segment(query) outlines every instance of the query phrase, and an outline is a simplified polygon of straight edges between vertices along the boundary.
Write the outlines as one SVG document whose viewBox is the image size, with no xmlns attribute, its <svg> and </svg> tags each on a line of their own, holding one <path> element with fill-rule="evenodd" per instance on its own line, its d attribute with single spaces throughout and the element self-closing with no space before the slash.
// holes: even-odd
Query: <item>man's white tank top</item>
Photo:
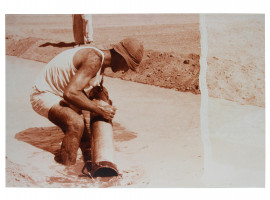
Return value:
<svg viewBox="0 0 270 200">
<path fill-rule="evenodd" d="M 99 86 L 102 80 L 101 69 L 104 59 L 104 53 L 100 50 L 94 47 L 77 47 L 79 48 L 75 48 L 67 50 L 61 53 L 51 60 L 44 68 L 41 74 L 37 77 L 36 81 L 35 86 L 39 91 L 50 92 L 63 98 L 63 94 L 66 87 L 69 83 L 71 79 L 75 74 L 77 70 L 74 65 L 73 62 L 73 58 L 76 53 L 81 49 L 86 48 L 90 48 L 94 49 L 99 52 L 102 56 L 102 60 L 100 68 L 95 77 L 91 79 L 88 85 L 85 89 L 85 90 L 89 90 L 90 88 L 95 86 Z"/>
</svg>

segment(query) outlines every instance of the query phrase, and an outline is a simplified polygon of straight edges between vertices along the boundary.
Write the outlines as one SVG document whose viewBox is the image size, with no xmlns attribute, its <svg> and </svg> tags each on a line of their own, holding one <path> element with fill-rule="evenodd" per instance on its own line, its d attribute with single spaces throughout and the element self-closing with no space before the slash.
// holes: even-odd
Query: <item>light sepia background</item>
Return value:
<svg viewBox="0 0 270 200">
<path fill-rule="evenodd" d="M 253 114 L 251 114 L 245 117 L 246 121 L 243 123 L 249 122 L 250 119 L 254 117 L 253 113 L 259 117 L 255 119 L 261 119 L 262 113 L 264 110 L 263 106 L 260 105 L 248 104 L 239 101 L 235 101 L 236 103 L 235 105 L 231 100 L 232 99 L 224 98 L 228 100 L 224 100 L 216 101 L 219 103 L 213 102 L 217 100 L 215 98 L 212 102 L 211 98 L 209 101 L 209 121 L 211 120 L 211 112 L 214 113 L 219 109 L 221 109 L 225 106 L 228 113 L 223 113 L 228 115 L 227 116 L 223 116 L 222 119 L 217 119 L 219 118 L 214 119 L 212 118 L 214 122 L 222 123 L 225 121 L 223 130 L 227 130 L 226 126 L 232 127 L 236 127 L 234 126 L 229 125 L 231 123 L 235 125 L 235 122 L 231 122 L 234 120 L 227 120 L 232 116 L 232 112 L 234 117 L 239 117 L 235 108 L 243 107 L 244 105 L 244 108 L 241 112 L 241 108 L 240 111 L 241 115 L 247 111 L 248 111 Z M 220 170 L 223 166 L 224 162 L 228 162 L 232 164 L 236 170 L 240 165 L 240 170 L 242 166 L 246 167 L 246 165 L 242 165 L 241 163 L 236 163 L 232 160 L 228 160 L 230 159 L 225 155 L 224 156 L 225 160 L 220 160 L 220 158 L 218 157 L 213 156 L 214 160 L 214 165 L 218 168 L 215 168 Z M 209 51 L 210 60 L 211 58 L 213 62 L 212 66 L 214 66 L 215 62 L 219 62 L 219 65 L 223 61 L 224 61 L 222 57 L 222 52 L 219 52 L 219 54 L 211 54 Z M 211 139 L 215 140 L 216 134 L 217 125 L 215 123 L 211 124 L 209 123 L 209 131 L 211 138 Z M 227 145 L 233 145 L 234 142 L 237 141 L 239 135 L 235 135 L 230 138 L 236 140 L 232 142 L 229 138 L 223 138 L 227 140 Z M 235 61 L 233 56 L 229 58 L 224 59 L 226 60 L 227 59 L 227 61 L 231 59 L 233 62 L 237 62 L 241 65 L 251 65 L 253 64 L 243 62 L 239 62 L 239 58 L 235 59 L 237 60 Z M 251 148 L 251 149 L 255 146 L 249 145 L 251 140 L 247 140 L 244 146 L 246 148 Z M 248 133 L 253 133 L 255 132 L 251 131 L 252 129 L 257 130 L 255 125 L 255 127 L 253 126 L 248 128 L 252 128 L 247 130 Z M 261 149 L 265 147 L 260 146 L 259 148 L 256 147 L 254 148 L 260 151 L 258 153 L 262 155 L 261 153 L 262 153 Z M 250 169 L 246 169 L 249 170 L 254 170 L 254 169 L 258 171 L 258 166 L 257 167 L 253 165 Z M 233 169 L 224 167 L 226 168 L 221 169 L 227 172 Z M 212 147 L 213 151 L 215 148 L 217 149 L 217 153 L 221 151 L 218 150 L 219 147 Z M 261 141 L 265 138 L 260 137 L 256 139 Z M 228 178 L 227 180 L 223 180 L 223 183 L 228 183 Z M 248 138 L 252 138 L 254 136 L 251 134 L 247 134 L 251 137 Z M 212 22 L 216 20 L 211 19 L 211 15 L 209 18 Z M 211 184 L 215 183 L 216 180 L 212 180 Z M 260 173 L 255 176 L 259 175 L 259 177 L 263 177 Z M 211 68 L 211 63 L 208 65 L 209 69 Z M 238 148 L 237 144 L 232 148 Z M 240 155 L 236 155 L 238 154 L 234 155 L 234 158 L 238 158 L 236 157 Z M 260 163 L 262 163 L 262 158 L 257 158 L 260 159 Z M 209 50 L 211 44 L 209 40 Z M 262 121 L 261 121 L 260 121 L 255 124 L 262 123 Z M 225 53 L 226 48 L 222 49 Z M 225 30 L 220 27 L 219 26 L 220 30 Z M 230 131 L 234 132 L 236 130 L 234 129 Z M 262 133 L 263 129 L 258 132 Z M 211 22 L 209 25 L 211 30 Z M 260 58 L 258 58 L 258 62 L 260 62 Z M 217 137 L 221 136 L 225 135 L 221 134 Z M 232 24 L 226 24 L 230 26 Z M 216 34 L 214 30 L 213 34 Z M 245 49 L 241 49 L 242 52 Z M 214 74 L 217 71 L 213 71 Z M 206 15 L 206 21 L 207 19 L 208 15 L 207 17 Z M 219 59 L 217 61 L 216 57 L 217 58 Z M 218 98 L 223 99 L 222 97 Z M 260 171 L 262 169 L 260 168 L 259 168 Z M 211 34 L 211 32 L 209 33 L 207 34 Z M 209 93 L 211 92 L 209 89 Z M 256 97 L 259 95 L 255 95 Z M 259 30 L 257 33 L 260 32 Z M 255 64 L 258 65 L 259 67 L 259 64 Z M 242 139 L 241 142 L 243 143 Z M 262 179 L 258 180 L 261 181 Z M 215 97 L 214 94 L 213 97 Z M 230 117 L 226 117 L 229 116 L 231 116 Z M 230 40 L 232 39 L 231 37 Z M 226 101 L 229 100 L 230 100 L 230 101 Z M 244 127 L 239 127 L 242 128 Z"/>
</svg>

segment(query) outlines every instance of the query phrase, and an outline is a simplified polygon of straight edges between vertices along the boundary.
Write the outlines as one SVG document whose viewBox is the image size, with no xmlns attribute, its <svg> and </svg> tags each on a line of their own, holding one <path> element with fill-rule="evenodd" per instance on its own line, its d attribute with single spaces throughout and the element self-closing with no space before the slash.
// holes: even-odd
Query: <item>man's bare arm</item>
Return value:
<svg viewBox="0 0 270 200">
<path fill-rule="evenodd" d="M 82 63 L 75 75 L 72 78 L 70 82 L 66 88 L 64 92 L 64 99 L 81 109 L 91 111 L 97 113 L 101 115 L 105 118 L 108 119 L 112 119 L 115 113 L 115 109 L 114 107 L 109 105 L 103 106 L 96 102 L 89 100 L 87 96 L 85 95 L 83 91 L 88 85 L 91 79 L 95 76 L 101 65 L 101 59 L 98 55 L 93 52 L 90 52 L 87 57 Z"/>
</svg>

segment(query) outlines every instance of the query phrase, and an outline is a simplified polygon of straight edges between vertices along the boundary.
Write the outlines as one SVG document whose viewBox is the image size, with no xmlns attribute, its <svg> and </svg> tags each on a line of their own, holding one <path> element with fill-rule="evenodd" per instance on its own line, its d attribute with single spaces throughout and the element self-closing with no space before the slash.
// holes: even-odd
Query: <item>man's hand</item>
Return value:
<svg viewBox="0 0 270 200">
<path fill-rule="evenodd" d="M 100 112 L 96 113 L 99 114 L 104 118 L 108 120 L 112 120 L 115 114 L 116 110 L 116 108 L 103 101 L 96 100 L 95 102 L 96 102 L 98 109 L 99 107 Z"/>
</svg>

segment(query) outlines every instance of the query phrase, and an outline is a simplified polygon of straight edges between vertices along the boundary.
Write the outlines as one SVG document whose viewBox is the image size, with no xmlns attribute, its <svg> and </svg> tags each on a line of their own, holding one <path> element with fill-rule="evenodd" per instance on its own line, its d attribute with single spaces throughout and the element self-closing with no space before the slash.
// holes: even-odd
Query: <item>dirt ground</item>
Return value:
<svg viewBox="0 0 270 200">
<path fill-rule="evenodd" d="M 132 36 L 143 41 L 145 46 L 145 52 L 142 64 L 138 73 L 114 74 L 110 71 L 106 71 L 107 76 L 120 78 L 125 80 L 148 84 L 196 94 L 200 94 L 199 81 L 200 62 L 199 64 L 200 46 L 199 15 L 194 14 L 170 14 L 158 15 L 151 14 L 149 15 L 93 15 L 94 45 L 100 48 L 108 48 L 114 43 L 118 42 L 123 38 Z M 207 80 L 209 96 L 225 99 L 241 103 L 264 107 L 265 102 L 264 59 L 264 15 L 207 15 L 206 20 L 208 35 L 208 63 Z M 6 15 L 6 54 L 47 63 L 56 55 L 66 49 L 74 47 L 71 15 Z"/>
<path fill-rule="evenodd" d="M 108 48 L 113 44 L 127 37 L 133 37 L 142 40 L 146 49 L 141 67 L 136 74 L 131 72 L 124 74 L 119 73 L 115 74 L 110 71 L 105 72 L 107 76 L 120 78 L 124 80 L 133 81 L 168 88 L 172 88 L 178 91 L 186 91 L 199 94 L 199 73 L 200 69 L 199 64 L 200 43 L 199 20 L 199 15 L 120 15 L 116 16 L 112 15 L 93 15 L 93 22 L 95 47 Z M 23 58 L 44 62 L 48 62 L 56 55 L 65 49 L 74 48 L 71 15 L 52 15 L 26 16 L 10 15 L 6 17 L 6 54 Z"/>
<path fill-rule="evenodd" d="M 265 25 L 264 15 L 251 15 L 247 14 L 243 15 L 236 15 L 219 15 L 206 15 L 206 22 L 208 37 L 208 56 L 207 60 L 208 64 L 207 79 L 208 88 L 209 92 L 209 96 L 230 100 L 236 102 L 264 107 L 265 105 Z"/>
</svg>

